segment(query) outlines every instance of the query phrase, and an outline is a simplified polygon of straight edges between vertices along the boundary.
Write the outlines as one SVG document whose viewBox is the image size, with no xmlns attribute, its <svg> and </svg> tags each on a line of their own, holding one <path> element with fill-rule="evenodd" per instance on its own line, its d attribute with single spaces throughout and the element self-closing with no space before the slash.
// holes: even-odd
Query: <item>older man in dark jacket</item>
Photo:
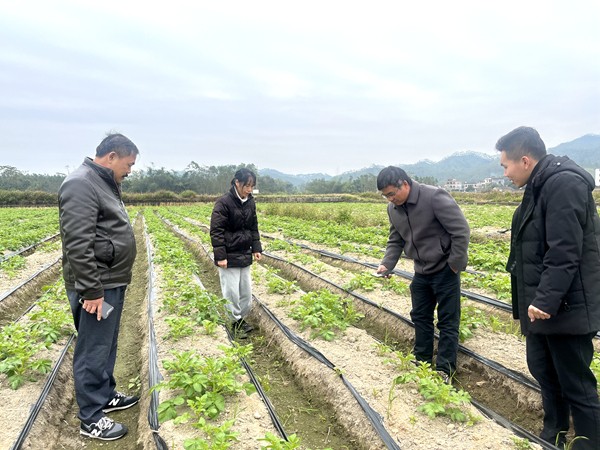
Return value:
<svg viewBox="0 0 600 450">
<path fill-rule="evenodd" d="M 395 267 L 403 251 L 414 260 L 415 275 L 411 284 L 412 309 L 411 315 L 415 328 L 415 343 L 413 352 L 418 361 L 432 363 L 434 336 L 434 311 L 437 304 L 438 316 L 437 326 L 440 332 L 436 362 L 436 369 L 444 381 L 448 383 L 456 368 L 456 362 L 461 308 L 460 303 L 460 272 L 466 269 L 470 229 L 462 212 L 452 197 L 443 189 L 418 183 L 410 178 L 405 171 L 397 167 L 389 166 L 380 172 L 377 179 L 377 187 L 389 202 L 387 211 L 390 223 L 390 232 L 385 254 L 377 272 L 382 273 Z"/>
<path fill-rule="evenodd" d="M 138 397 L 126 395 L 117 391 L 113 372 L 116 359 L 118 333 L 126 288 L 131 280 L 132 268 L 136 254 L 136 246 L 132 228 L 121 197 L 121 182 L 129 174 L 138 154 L 138 149 L 129 139 L 120 134 L 110 134 L 97 146 L 95 159 L 86 158 L 81 166 L 66 178 L 59 189 L 60 228 L 63 252 L 63 276 L 78 336 L 73 359 L 75 391 L 79 408 L 80 434 L 102 440 L 115 440 L 127 434 L 127 427 L 108 418 L 106 413 L 131 407 L 138 402 Z M 109 305 L 113 309 L 109 316 Z"/>
<path fill-rule="evenodd" d="M 600 328 L 600 221 L 592 195 L 594 180 L 590 174 L 566 157 L 559 157 L 546 153 L 545 145 L 536 130 L 528 127 L 519 127 L 501 138 L 496 144 L 506 176 L 518 187 L 526 186 L 522 202 L 513 215 L 511 246 L 507 269 L 511 274 L 513 310 L 514 317 L 520 320 L 522 333 L 526 336 L 527 365 L 541 387 L 544 416 L 541 438 L 565 447 L 570 415 L 573 419 L 576 435 L 581 437 L 573 442 L 573 449 L 600 449 L 600 406 L 596 386 L 597 382 L 590 366 L 593 355 L 592 339 Z"/>
</svg>

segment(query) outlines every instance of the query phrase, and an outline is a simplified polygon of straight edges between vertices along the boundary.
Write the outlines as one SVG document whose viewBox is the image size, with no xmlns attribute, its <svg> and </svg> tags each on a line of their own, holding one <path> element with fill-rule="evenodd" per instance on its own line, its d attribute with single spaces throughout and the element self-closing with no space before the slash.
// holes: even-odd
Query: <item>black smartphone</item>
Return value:
<svg viewBox="0 0 600 450">
<path fill-rule="evenodd" d="M 108 303 L 109 302 L 104 301 L 103 304 L 102 313 L 101 315 L 102 319 L 106 319 L 113 312 L 114 308 L 113 306 Z M 80 298 L 79 303 L 83 305 L 84 301 L 84 299 Z"/>
</svg>

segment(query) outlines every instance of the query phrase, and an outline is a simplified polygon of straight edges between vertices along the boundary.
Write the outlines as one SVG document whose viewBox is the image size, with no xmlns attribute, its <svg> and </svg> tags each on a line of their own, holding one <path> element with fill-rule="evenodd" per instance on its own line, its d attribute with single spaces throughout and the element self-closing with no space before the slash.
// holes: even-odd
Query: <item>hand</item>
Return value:
<svg viewBox="0 0 600 450">
<path fill-rule="evenodd" d="M 530 305 L 528 309 L 528 318 L 529 316 L 531 322 L 533 322 L 537 319 L 543 320 L 548 319 L 552 316 L 551 315 L 539 309 L 532 305 Z"/>
<path fill-rule="evenodd" d="M 376 273 L 383 273 L 388 271 L 387 267 L 383 265 L 380 265 L 376 271 Z M 387 278 L 391 278 L 391 273 L 388 274 L 383 277 Z"/>
<path fill-rule="evenodd" d="M 258 261 L 262 258 L 262 254 L 259 252 L 254 252 L 256 253 L 253 253 L 254 258 L 257 262 Z"/>
<path fill-rule="evenodd" d="M 80 300 L 83 309 L 87 312 L 91 314 L 97 314 L 97 319 L 99 322 L 102 318 L 102 310 L 104 297 L 100 297 L 102 298 L 94 299 Z"/>
<path fill-rule="evenodd" d="M 226 269 L 227 267 L 227 261 L 226 259 L 224 260 L 217 261 L 218 268 L 219 267 Z"/>
</svg>

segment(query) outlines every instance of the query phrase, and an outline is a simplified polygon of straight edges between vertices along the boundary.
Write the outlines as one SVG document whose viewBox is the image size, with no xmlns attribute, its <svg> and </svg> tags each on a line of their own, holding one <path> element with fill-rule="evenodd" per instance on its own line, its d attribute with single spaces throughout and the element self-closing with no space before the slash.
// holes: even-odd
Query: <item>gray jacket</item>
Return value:
<svg viewBox="0 0 600 450">
<path fill-rule="evenodd" d="M 385 254 L 381 264 L 391 270 L 395 267 L 401 255 L 403 250 L 409 258 L 414 259 L 414 272 L 427 275 L 438 272 L 448 264 L 451 268 L 457 271 L 464 271 L 467 265 L 470 230 L 468 224 L 461 210 L 450 194 L 443 189 L 419 183 L 413 180 L 409 195 L 406 202 L 399 207 L 390 202 L 387 210 L 390 223 L 390 233 Z"/>
<path fill-rule="evenodd" d="M 81 166 L 68 176 L 63 182 L 59 190 L 60 228 L 63 252 L 63 276 L 66 288 L 77 291 L 84 299 L 94 299 L 103 297 L 105 290 L 129 284 L 134 260 L 136 255 L 136 245 L 132 227 L 121 198 L 120 186 L 115 182 L 112 170 L 95 163 L 87 157 Z"/>
</svg>

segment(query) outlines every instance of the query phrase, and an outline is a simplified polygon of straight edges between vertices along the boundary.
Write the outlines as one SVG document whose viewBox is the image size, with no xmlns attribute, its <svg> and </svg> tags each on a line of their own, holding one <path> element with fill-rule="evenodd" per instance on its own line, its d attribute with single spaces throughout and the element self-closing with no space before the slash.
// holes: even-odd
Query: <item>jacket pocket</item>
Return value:
<svg viewBox="0 0 600 450">
<path fill-rule="evenodd" d="M 111 267 L 114 261 L 115 257 L 115 249 L 114 245 L 110 239 L 97 237 L 96 241 L 94 245 L 94 251 L 95 257 L 98 262 L 107 266 L 107 267 Z"/>
</svg>

